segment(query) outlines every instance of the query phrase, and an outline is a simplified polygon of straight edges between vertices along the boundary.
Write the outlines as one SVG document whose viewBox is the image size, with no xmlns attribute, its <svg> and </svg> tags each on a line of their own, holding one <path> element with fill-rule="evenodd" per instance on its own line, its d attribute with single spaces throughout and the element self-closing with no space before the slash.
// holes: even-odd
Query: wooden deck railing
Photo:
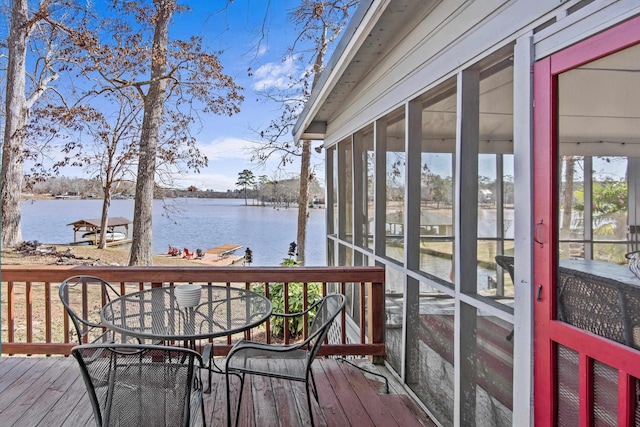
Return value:
<svg viewBox="0 0 640 427">
<path fill-rule="evenodd" d="M 320 354 L 341 355 L 384 356 L 384 269 L 377 267 L 297 267 L 293 268 L 277 267 L 230 267 L 102 267 L 80 266 L 1 266 L 2 340 L 2 354 L 68 354 L 73 345 L 69 332 L 72 326 L 58 297 L 59 283 L 71 276 L 80 275 L 98 276 L 117 286 L 121 295 L 150 287 L 171 286 L 184 283 L 197 283 L 241 287 L 269 293 L 268 284 L 283 283 L 285 297 L 284 304 L 285 310 L 289 305 L 290 296 L 287 289 L 291 283 L 303 283 L 303 306 L 308 307 L 307 290 L 311 284 L 321 284 L 322 293 L 337 292 L 346 293 L 347 286 L 356 286 L 358 301 L 349 300 L 349 304 L 359 306 L 358 318 L 351 322 L 343 310 L 340 320 L 340 336 L 337 343 L 324 344 Z M 249 338 L 261 333 L 263 341 L 272 342 L 270 327 L 266 325 L 244 333 Z M 217 355 L 225 355 L 237 337 L 228 336 L 224 342 L 216 342 L 215 351 Z M 359 334 L 355 339 L 347 334 L 347 323 L 360 325 Z M 90 306 L 89 296 L 84 293 L 83 305 Z M 291 338 L 285 333 L 283 340 L 287 344 Z"/>
</svg>

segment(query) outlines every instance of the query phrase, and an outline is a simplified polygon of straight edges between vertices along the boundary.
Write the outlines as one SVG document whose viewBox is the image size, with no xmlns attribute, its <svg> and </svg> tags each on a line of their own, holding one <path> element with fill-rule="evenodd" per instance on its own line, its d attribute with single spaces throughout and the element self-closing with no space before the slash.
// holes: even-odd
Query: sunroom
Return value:
<svg viewBox="0 0 640 427">
<path fill-rule="evenodd" d="M 327 182 L 327 249 L 329 265 L 384 265 L 387 364 L 441 425 L 639 425 L 640 411 L 636 397 L 640 374 L 640 280 L 626 267 L 637 259 L 640 186 L 640 5 L 627 1 L 562 1 L 428 2 L 408 1 L 363 1 L 297 123 L 296 138 L 323 140 Z"/>
</svg>

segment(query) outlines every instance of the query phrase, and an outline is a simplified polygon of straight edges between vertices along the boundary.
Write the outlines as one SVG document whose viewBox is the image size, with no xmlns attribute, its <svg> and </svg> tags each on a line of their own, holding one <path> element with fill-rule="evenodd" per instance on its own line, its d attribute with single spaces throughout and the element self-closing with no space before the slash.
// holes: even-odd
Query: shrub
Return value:
<svg viewBox="0 0 640 427">
<path fill-rule="evenodd" d="M 304 289 L 303 283 L 297 282 L 290 282 L 288 286 L 289 300 L 289 313 L 295 313 L 304 311 L 304 307 L 303 303 Z M 284 283 L 274 283 L 269 285 L 269 293 L 273 308 L 273 313 L 285 313 L 284 300 Z M 292 337 L 298 337 L 302 333 L 304 325 L 304 317 L 296 317 L 288 319 L 288 326 L 289 332 Z M 308 304 L 310 305 L 321 298 L 321 283 L 310 283 L 308 286 Z M 284 318 L 280 317 L 273 317 L 271 321 L 272 335 L 280 337 L 284 336 Z M 309 312 L 309 323 L 313 320 L 315 313 Z"/>
<path fill-rule="evenodd" d="M 288 295 L 289 313 L 295 313 L 304 311 L 304 284 L 299 282 L 288 282 Z M 272 304 L 274 313 L 285 313 L 284 298 L 284 283 L 269 283 L 269 298 Z M 301 335 L 304 325 L 304 317 L 289 318 L 288 327 L 290 335 L 295 338 Z M 307 292 L 308 306 L 319 300 L 322 296 L 321 292 L 322 288 L 320 283 L 308 283 Z M 271 332 L 274 337 L 284 337 L 284 318 L 280 317 L 272 317 L 271 322 Z M 284 259 L 280 265 L 290 267 L 299 265 L 299 263 L 290 257 Z M 252 284 L 252 290 L 257 293 L 264 295 L 265 284 Z M 310 312 L 308 319 L 310 323 L 313 319 L 316 313 Z"/>
</svg>

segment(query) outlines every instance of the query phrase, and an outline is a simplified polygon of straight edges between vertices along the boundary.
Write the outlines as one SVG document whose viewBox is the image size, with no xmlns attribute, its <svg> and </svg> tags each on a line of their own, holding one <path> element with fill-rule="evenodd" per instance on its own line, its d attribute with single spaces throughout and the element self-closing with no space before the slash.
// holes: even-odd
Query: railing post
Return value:
<svg viewBox="0 0 640 427">
<path fill-rule="evenodd" d="M 385 316 L 384 307 L 385 303 L 384 298 L 384 282 L 373 282 L 369 284 L 368 295 L 368 331 L 368 340 L 370 344 L 384 344 L 384 332 Z M 384 364 L 384 356 L 371 356 L 371 362 L 375 364 Z"/>
</svg>

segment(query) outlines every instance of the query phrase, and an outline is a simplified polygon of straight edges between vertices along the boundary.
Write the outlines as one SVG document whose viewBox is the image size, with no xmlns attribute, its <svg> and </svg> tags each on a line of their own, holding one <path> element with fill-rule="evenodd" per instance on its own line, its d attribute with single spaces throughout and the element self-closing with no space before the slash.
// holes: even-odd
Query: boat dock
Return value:
<svg viewBox="0 0 640 427">
<path fill-rule="evenodd" d="M 237 250 L 243 247 L 242 245 L 238 244 L 225 244 L 220 246 L 206 250 L 205 254 L 213 255 L 218 260 L 224 259 L 231 255 Z"/>
<path fill-rule="evenodd" d="M 66 225 L 73 226 L 73 245 L 80 244 L 98 244 L 99 240 L 101 223 L 101 218 L 95 218 L 91 219 L 81 219 Z M 131 244 L 132 240 L 129 234 L 129 226 L 133 221 L 123 217 L 109 217 L 106 224 L 107 232 L 105 236 L 107 246 Z M 84 233 L 80 235 L 83 240 L 78 241 L 78 233 Z M 123 231 L 118 231 L 119 228 Z"/>
</svg>

